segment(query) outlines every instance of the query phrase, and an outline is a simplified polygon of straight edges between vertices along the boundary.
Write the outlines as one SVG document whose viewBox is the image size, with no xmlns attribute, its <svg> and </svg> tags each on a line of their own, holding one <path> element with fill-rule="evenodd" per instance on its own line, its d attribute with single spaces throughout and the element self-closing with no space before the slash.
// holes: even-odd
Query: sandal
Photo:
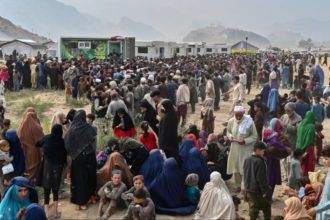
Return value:
<svg viewBox="0 0 330 220">
<path fill-rule="evenodd" d="M 97 202 L 97 197 L 92 195 L 91 197 L 90 195 L 90 200 L 91 204 L 96 204 Z"/>
<path fill-rule="evenodd" d="M 80 207 L 79 204 L 76 208 L 76 210 L 79 210 L 77 211 L 82 210 L 86 210 L 88 208 L 86 204 L 85 205 L 81 205 Z"/>
<path fill-rule="evenodd" d="M 58 212 L 54 217 L 55 219 L 59 219 L 61 216 L 61 212 Z"/>
</svg>

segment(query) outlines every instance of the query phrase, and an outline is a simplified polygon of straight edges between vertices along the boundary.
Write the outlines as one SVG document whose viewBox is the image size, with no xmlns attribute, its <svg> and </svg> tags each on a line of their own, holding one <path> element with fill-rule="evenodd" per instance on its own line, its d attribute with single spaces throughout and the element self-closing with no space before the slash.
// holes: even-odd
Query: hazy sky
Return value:
<svg viewBox="0 0 330 220">
<path fill-rule="evenodd" d="M 277 22 L 286 22 L 304 18 L 313 18 L 319 20 L 330 20 L 330 15 L 328 11 L 330 7 L 330 0 L 319 0 L 315 1 L 305 0 L 161 0 L 93 0 L 58 0 L 70 5 L 74 5 L 78 10 L 112 22 L 118 22 L 122 16 L 126 16 L 137 21 L 151 25 L 158 30 L 169 35 L 177 35 L 189 31 L 192 27 L 201 26 L 218 23 L 232 27 L 242 28 L 260 33 L 265 35 L 265 28 L 270 25 Z"/>
</svg>

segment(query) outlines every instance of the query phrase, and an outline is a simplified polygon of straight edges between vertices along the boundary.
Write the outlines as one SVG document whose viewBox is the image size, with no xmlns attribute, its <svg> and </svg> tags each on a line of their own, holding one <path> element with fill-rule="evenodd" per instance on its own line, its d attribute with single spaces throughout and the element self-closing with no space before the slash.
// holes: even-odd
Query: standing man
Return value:
<svg viewBox="0 0 330 220">
<path fill-rule="evenodd" d="M 247 79 L 247 75 L 241 68 L 239 76 L 239 82 L 242 84 L 243 88 L 243 97 L 242 101 L 244 101 L 246 92 Z"/>
<path fill-rule="evenodd" d="M 207 81 L 206 84 L 205 95 L 206 93 L 206 98 L 210 98 L 213 99 L 214 102 L 215 94 L 215 91 L 214 84 L 212 80 L 210 75 L 208 73 L 204 75 L 206 76 L 205 77 Z M 214 107 L 214 103 L 213 104 L 213 109 Z"/>
<path fill-rule="evenodd" d="M 232 105 L 230 109 L 230 118 L 233 115 L 234 111 L 234 107 L 242 105 L 244 94 L 244 90 L 243 86 L 240 82 L 240 80 L 239 76 L 235 76 L 233 80 L 234 86 L 225 94 L 233 93 L 233 101 Z"/>
<path fill-rule="evenodd" d="M 215 93 L 214 108 L 215 111 L 220 110 L 220 107 L 219 106 L 221 93 L 220 89 L 222 81 L 218 73 L 215 73 L 214 76 L 213 81 Z"/>
<path fill-rule="evenodd" d="M 243 168 L 243 164 L 246 158 L 252 154 L 253 150 L 253 146 L 257 140 L 258 136 L 256 128 L 252 118 L 248 115 L 244 115 L 245 112 L 243 106 L 234 106 L 234 116 L 228 121 L 227 130 L 227 135 L 231 142 L 230 150 L 228 158 L 227 169 L 227 174 L 233 174 L 235 179 L 235 183 L 237 191 L 242 191 L 245 189 L 244 185 L 244 181 L 242 179 L 244 175 Z"/>
<path fill-rule="evenodd" d="M 182 127 L 185 125 L 187 112 L 188 107 L 187 104 L 189 103 L 190 99 L 190 91 L 188 85 L 187 86 L 188 81 L 186 78 L 182 78 L 182 83 L 179 87 L 177 91 L 177 109 L 178 107 L 177 115 L 178 117 L 177 119 L 179 124 L 182 116 L 182 121 L 181 125 Z"/>
<path fill-rule="evenodd" d="M 196 84 L 195 78 L 191 72 L 189 75 L 188 88 L 189 86 L 190 96 L 190 101 L 192 113 L 195 113 L 195 105 L 198 101 L 197 87 Z"/>
</svg>

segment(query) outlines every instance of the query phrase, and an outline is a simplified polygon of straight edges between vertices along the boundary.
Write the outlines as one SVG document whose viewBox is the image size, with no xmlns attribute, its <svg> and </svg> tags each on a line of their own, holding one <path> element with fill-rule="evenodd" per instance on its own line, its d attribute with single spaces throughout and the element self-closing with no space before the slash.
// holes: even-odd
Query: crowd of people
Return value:
<svg viewBox="0 0 330 220">
<path fill-rule="evenodd" d="M 157 214 L 178 215 L 193 215 L 193 219 L 245 219 L 238 214 L 240 200 L 248 201 L 250 219 L 258 219 L 259 211 L 263 211 L 263 219 L 270 220 L 272 216 L 271 204 L 276 185 L 281 185 L 283 173 L 288 182 L 286 193 L 288 197 L 282 215 L 274 219 L 324 219 L 330 218 L 330 171 L 321 171 L 322 166 L 330 168 L 330 146 L 324 146 L 323 123 L 330 113 L 330 86 L 324 86 L 325 78 L 322 66 L 316 62 L 315 55 L 269 54 L 209 55 L 194 57 L 177 57 L 166 59 L 148 59 L 121 60 L 118 56 L 110 54 L 106 60 L 87 60 L 82 56 L 78 59 L 59 62 L 56 58 L 36 57 L 32 60 L 24 61 L 24 57 L 10 56 L 6 66 L 0 66 L 0 78 L 4 88 L 15 91 L 24 88 L 41 89 L 45 88 L 63 90 L 67 98 L 91 100 L 91 112 L 72 109 L 67 113 L 57 111 L 51 120 L 51 133 L 45 135 L 37 113 L 32 107 L 25 110 L 21 124 L 17 130 L 10 128 L 10 120 L 5 117 L 5 108 L 0 104 L 3 112 L 0 116 L 2 129 L 2 138 L 0 142 L 0 159 L 2 163 L 0 219 L 45 219 L 50 217 L 50 194 L 52 194 L 55 210 L 54 218 L 62 217 L 58 207 L 59 194 L 65 189 L 64 179 L 68 179 L 70 183 L 70 201 L 77 206 L 77 210 L 86 210 L 91 205 L 99 203 L 95 219 L 108 220 L 117 210 L 126 209 L 126 213 L 121 219 L 134 220 L 154 220 Z M 228 101 L 232 95 L 230 111 L 223 116 L 229 119 L 225 124 L 215 124 L 215 112 L 220 110 L 220 102 Z M 97 142 L 97 136 L 109 129 L 104 127 L 110 120 L 113 136 L 104 147 Z M 202 120 L 200 128 L 194 124 L 187 124 L 189 111 Z M 246 100 L 253 83 L 261 90 L 253 100 Z M 43 207 L 40 206 L 35 186 L 43 187 Z M 225 181 L 233 178 L 235 185 L 234 190 L 229 191 Z M 219 134 L 214 133 L 221 125 L 224 130 Z M 198 113 L 196 106 L 201 101 L 202 108 Z M 184 134 L 178 132 L 179 127 L 186 128 Z"/>
</svg>

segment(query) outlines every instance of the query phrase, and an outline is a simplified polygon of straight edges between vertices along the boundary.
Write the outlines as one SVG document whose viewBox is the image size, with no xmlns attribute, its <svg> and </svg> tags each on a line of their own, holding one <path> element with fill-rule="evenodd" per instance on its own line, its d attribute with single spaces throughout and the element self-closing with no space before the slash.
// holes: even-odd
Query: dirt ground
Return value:
<svg viewBox="0 0 330 220">
<path fill-rule="evenodd" d="M 18 124 L 22 118 L 14 115 L 15 108 L 22 102 L 28 98 L 34 97 L 45 103 L 54 103 L 54 106 L 48 111 L 44 113 L 50 120 L 53 114 L 58 111 L 67 112 L 71 107 L 65 104 L 64 92 L 60 91 L 45 91 L 41 93 L 36 91 L 32 92 L 29 89 L 26 93 L 23 98 L 15 97 L 15 101 L 7 100 L 9 113 L 5 116 L 15 122 L 12 124 Z M 90 205 L 87 211 L 77 211 L 74 205 L 69 202 L 69 186 L 67 183 L 66 188 L 66 198 L 60 200 L 59 208 L 62 213 L 61 219 L 69 220 L 70 219 L 77 219 L 81 220 L 86 219 L 96 219 L 97 205 Z M 215 132 L 219 134 L 223 129 L 222 123 L 227 121 L 229 117 L 228 114 L 231 104 L 231 100 L 226 102 L 221 101 L 220 110 L 215 113 L 216 117 L 215 122 Z M 274 200 L 272 204 L 272 216 L 281 215 L 286 197 L 282 195 L 287 182 L 283 182 L 282 186 L 277 186 L 274 195 Z M 197 124 L 200 128 L 201 122 L 199 118 L 199 112 L 201 106 L 199 103 L 196 107 L 196 112 L 194 115 L 190 114 L 187 122 Z M 192 219 L 194 215 L 188 216 L 177 216 L 157 215 L 157 219 Z M 248 220 L 248 208 L 247 203 L 242 202 L 238 212 Z M 324 129 L 323 133 L 325 136 L 325 143 L 329 138 L 330 124 L 329 119 L 326 119 L 324 123 Z M 119 219 L 124 215 L 125 211 L 118 211 L 109 219 Z M 252 99 L 258 92 L 254 87 L 249 95 L 246 96 L 246 100 Z M 324 67 L 325 72 L 326 74 L 325 83 L 328 83 L 328 79 L 330 75 L 328 67 Z M 228 186 L 232 191 L 233 184 L 232 179 L 226 182 Z M 90 110 L 90 104 L 83 107 L 88 113 Z M 280 90 L 281 95 L 282 94 L 289 91 L 284 90 Z M 248 110 L 246 103 L 244 105 Z"/>
</svg>

